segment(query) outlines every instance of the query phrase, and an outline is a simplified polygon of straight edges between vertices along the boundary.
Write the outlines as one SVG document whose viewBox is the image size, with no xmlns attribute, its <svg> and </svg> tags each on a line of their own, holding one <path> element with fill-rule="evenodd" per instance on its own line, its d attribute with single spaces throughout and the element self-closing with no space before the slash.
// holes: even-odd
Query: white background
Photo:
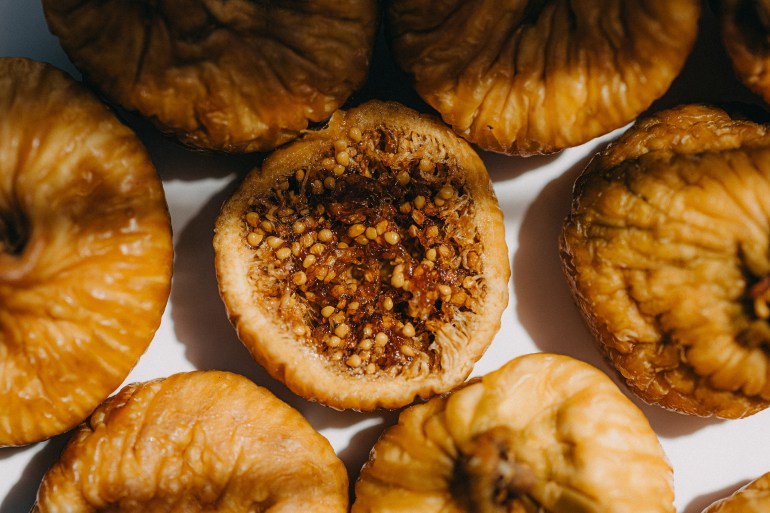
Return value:
<svg viewBox="0 0 770 513">
<path fill-rule="evenodd" d="M 212 228 L 219 206 L 259 156 L 226 157 L 194 153 L 158 136 L 155 131 L 133 117 L 128 120 L 137 130 L 149 149 L 165 185 L 174 230 L 175 270 L 171 295 L 159 332 L 126 382 L 144 380 L 193 369 L 220 369 L 243 373 L 301 411 L 311 424 L 330 440 L 354 479 L 381 430 L 396 421 L 397 412 L 372 413 L 338 412 L 300 399 L 272 379 L 250 358 L 230 327 L 217 291 L 211 245 Z M 503 314 L 501 331 L 473 373 L 484 374 L 517 355 L 537 351 L 558 352 L 582 359 L 610 373 L 573 305 L 560 269 L 556 244 L 561 222 L 569 208 L 572 183 L 593 153 L 617 133 L 555 155 L 525 159 L 483 153 L 504 213 L 512 272 L 510 304 Z M 698 513 L 714 500 L 770 470 L 770 410 L 742 420 L 726 421 L 688 417 L 636 402 L 649 419 L 674 467 L 677 509 L 681 513 Z M 655 109 L 690 101 L 759 101 L 735 81 L 715 31 L 713 16 L 706 10 L 701 26 L 701 37 L 684 70 L 667 95 L 654 105 Z M 0 56 L 24 56 L 50 62 L 78 76 L 55 40 L 48 32 L 38 0 L 0 0 Z M 42 475 L 55 459 L 67 439 L 65 435 L 25 448 L 0 448 L 0 513 L 22 513 L 30 510 Z M 352 102 L 373 97 L 398 100 L 426 111 L 391 63 L 385 46 L 379 41 L 369 82 Z"/>
</svg>

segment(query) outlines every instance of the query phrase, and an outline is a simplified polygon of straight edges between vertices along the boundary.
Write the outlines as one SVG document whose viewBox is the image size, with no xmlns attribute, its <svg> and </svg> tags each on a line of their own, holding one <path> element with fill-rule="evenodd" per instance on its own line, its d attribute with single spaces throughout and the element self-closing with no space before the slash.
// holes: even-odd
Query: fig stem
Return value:
<svg viewBox="0 0 770 513">
<path fill-rule="evenodd" d="M 750 288 L 749 293 L 750 296 L 753 301 L 755 315 L 760 319 L 766 320 L 770 318 L 770 306 L 767 305 L 770 301 L 770 274 L 767 274 Z"/>
<path fill-rule="evenodd" d="M 476 436 L 464 453 L 460 469 L 466 480 L 465 487 L 472 511 L 479 513 L 493 513 L 511 510 L 510 505 L 530 492 L 536 483 L 535 475 L 530 467 L 524 463 L 516 460 L 512 448 L 512 433 L 508 427 L 499 426 Z"/>
</svg>

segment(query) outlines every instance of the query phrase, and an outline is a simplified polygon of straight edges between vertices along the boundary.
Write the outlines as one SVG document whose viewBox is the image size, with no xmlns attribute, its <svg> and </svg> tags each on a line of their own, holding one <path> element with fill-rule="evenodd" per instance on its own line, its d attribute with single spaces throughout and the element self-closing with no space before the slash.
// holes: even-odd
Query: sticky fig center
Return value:
<svg viewBox="0 0 770 513">
<path fill-rule="evenodd" d="M 747 295 L 750 306 L 751 319 L 748 326 L 739 335 L 739 339 L 746 345 L 750 347 L 758 347 L 763 346 L 770 351 L 770 273 L 762 277 L 748 289 Z"/>
<path fill-rule="evenodd" d="M 477 436 L 466 450 L 460 460 L 456 473 L 453 489 L 460 491 L 467 502 L 470 510 L 479 513 L 509 512 L 513 503 L 529 493 L 535 484 L 535 477 L 531 468 L 526 464 L 516 460 L 513 451 L 511 430 L 503 426 L 499 426 Z"/>
</svg>

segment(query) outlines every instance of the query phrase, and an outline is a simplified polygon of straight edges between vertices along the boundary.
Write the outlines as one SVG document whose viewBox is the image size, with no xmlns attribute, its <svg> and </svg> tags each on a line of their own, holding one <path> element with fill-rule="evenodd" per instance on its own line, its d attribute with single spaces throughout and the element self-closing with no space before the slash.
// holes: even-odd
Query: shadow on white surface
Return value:
<svg viewBox="0 0 770 513">
<path fill-rule="evenodd" d="M 0 504 L 0 513 L 20 513 L 30 511 L 35 502 L 37 491 L 44 475 L 53 464 L 57 461 L 62 450 L 73 433 L 69 432 L 48 440 L 44 445 L 30 460 L 26 465 L 23 472 L 18 480 L 11 488 Z M 5 457 L 7 451 L 11 454 L 26 450 L 32 450 L 34 446 L 0 450 L 0 459 Z"/>
<path fill-rule="evenodd" d="M 750 480 L 745 480 L 732 485 L 728 486 L 716 491 L 700 495 L 692 499 L 680 513 L 700 513 L 707 507 L 716 501 L 729 496 L 737 490 L 750 482 Z"/>
</svg>

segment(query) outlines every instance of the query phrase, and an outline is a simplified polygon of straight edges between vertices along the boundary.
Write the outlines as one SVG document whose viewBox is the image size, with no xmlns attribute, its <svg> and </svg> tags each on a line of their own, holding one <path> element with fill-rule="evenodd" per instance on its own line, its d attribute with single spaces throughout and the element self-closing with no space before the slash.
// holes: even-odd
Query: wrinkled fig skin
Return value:
<svg viewBox="0 0 770 513">
<path fill-rule="evenodd" d="M 402 411 L 398 424 L 386 430 L 373 449 L 356 484 L 352 513 L 511 513 L 674 513 L 672 470 L 646 418 L 606 375 L 586 364 L 566 356 L 540 353 L 520 357 L 455 391 Z"/>
<path fill-rule="evenodd" d="M 732 117 L 720 109 L 695 104 L 658 113 L 641 121 L 594 158 L 575 185 L 572 210 L 564 225 L 561 243 L 562 265 L 581 312 L 605 352 L 636 394 L 648 402 L 688 414 L 734 418 L 748 416 L 770 405 L 770 292 L 770 137 L 767 126 Z"/>
<path fill-rule="evenodd" d="M 766 102 L 770 102 L 770 3 L 766 0 L 712 0 L 719 18 L 722 37 L 725 47 L 732 61 L 736 73 L 747 87 L 763 98 Z"/>
<path fill-rule="evenodd" d="M 730 496 L 715 502 L 705 509 L 702 513 L 765 513 L 770 510 L 770 473 L 767 473 L 751 482 L 734 493 Z"/>
<path fill-rule="evenodd" d="M 505 153 L 523 155 L 550 153 L 582 143 L 629 123 L 667 90 L 678 74 L 696 38 L 700 6 L 699 0 L 614 0 L 598 2 L 578 2 L 563 0 L 451 0 L 442 2 L 398 0 L 389 3 L 387 19 L 394 59 L 413 79 L 417 91 L 460 134 L 484 149 Z"/>
<path fill-rule="evenodd" d="M 160 323 L 170 291 L 173 254 L 170 220 L 162 185 L 149 157 L 136 136 L 84 87 L 50 65 L 24 59 L 0 58 L 0 446 L 29 444 L 68 431 L 80 423 L 122 383 L 150 343 Z"/>
<path fill-rule="evenodd" d="M 296 137 L 309 123 L 324 120 L 364 82 L 368 70 L 378 19 L 376 0 L 295 0 L 282 2 L 235 0 L 157 0 L 149 1 L 107 0 L 44 0 L 44 8 L 50 31 L 59 37 L 62 46 L 83 76 L 113 101 L 152 120 L 161 130 L 173 134 L 191 147 L 229 152 L 267 151 Z"/>
<path fill-rule="evenodd" d="M 348 506 L 348 482 L 345 468 L 326 439 L 316 432 L 297 411 L 242 376 L 218 371 L 195 371 L 144 383 L 129 385 L 98 408 L 90 419 L 76 431 L 61 456 L 44 477 L 33 513 L 87 513 L 98 511 L 129 513 L 168 511 L 189 513 L 202 512 L 293 512 L 346 513 Z"/>
</svg>

